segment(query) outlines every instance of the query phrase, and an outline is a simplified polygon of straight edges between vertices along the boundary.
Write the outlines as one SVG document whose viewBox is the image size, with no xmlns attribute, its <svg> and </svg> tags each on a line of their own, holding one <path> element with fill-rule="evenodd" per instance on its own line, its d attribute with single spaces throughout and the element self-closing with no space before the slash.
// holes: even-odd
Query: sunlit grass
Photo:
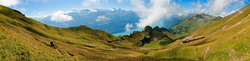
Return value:
<svg viewBox="0 0 250 61">
<path fill-rule="evenodd" d="M 153 59 L 184 60 L 193 59 L 217 61 L 218 60 L 222 61 L 225 60 L 232 60 L 235 58 L 249 59 L 250 50 L 249 46 L 250 46 L 249 36 L 250 32 L 250 22 L 246 22 L 250 19 L 250 17 L 246 17 L 250 12 L 250 6 L 246 6 L 244 13 L 238 15 L 237 12 L 223 18 L 215 22 L 207 24 L 201 28 L 194 32 L 189 35 L 197 34 L 194 36 L 205 36 L 206 38 L 192 42 L 183 44 L 182 39 L 172 40 L 177 38 L 174 36 L 166 37 L 164 38 L 161 33 L 158 32 L 157 35 L 149 36 L 149 33 L 143 32 L 135 32 L 130 36 L 116 37 L 104 31 L 98 30 L 94 30 L 90 28 L 83 25 L 76 27 L 64 28 L 60 28 L 47 25 L 41 23 L 32 19 L 23 16 L 6 7 L 0 6 L 0 59 L 9 61 L 24 60 L 52 60 L 59 61 L 64 60 L 68 61 L 77 60 L 99 60 L 126 59 L 123 57 L 128 57 L 127 59 L 138 60 L 138 58 L 147 60 Z M 140 40 L 146 40 L 152 38 L 153 42 L 143 44 Z M 232 26 L 241 21 L 246 21 L 234 27 L 226 26 L 225 29 L 221 29 L 226 25 L 230 25 Z M 53 40 L 55 44 L 55 49 L 51 47 L 49 42 Z M 168 35 L 172 35 L 173 34 L 165 33 Z M 229 19 L 233 19 L 229 21 Z M 164 39 L 158 39 L 162 38 Z"/>
</svg>

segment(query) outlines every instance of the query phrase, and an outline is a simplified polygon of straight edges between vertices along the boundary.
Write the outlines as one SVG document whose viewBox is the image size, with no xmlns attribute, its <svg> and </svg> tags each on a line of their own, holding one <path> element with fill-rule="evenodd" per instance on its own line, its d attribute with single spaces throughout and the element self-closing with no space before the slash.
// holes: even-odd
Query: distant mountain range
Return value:
<svg viewBox="0 0 250 61">
<path fill-rule="evenodd" d="M 126 24 L 129 23 L 133 25 L 138 22 L 139 18 L 139 16 L 137 16 L 135 12 L 131 11 L 127 11 L 120 9 L 116 10 L 118 9 L 113 8 L 112 10 L 108 9 L 94 9 L 94 12 L 93 9 L 87 9 L 77 10 L 73 10 L 73 11 L 68 13 L 68 15 L 73 17 L 73 20 L 65 22 L 59 22 L 51 21 L 51 16 L 49 16 L 39 21 L 41 22 L 50 25 L 58 27 L 70 27 L 82 25 L 85 25 L 91 28 L 96 29 L 104 30 L 109 33 L 115 33 L 127 31 L 125 29 Z M 132 29 L 137 27 L 133 26 Z M 39 18 L 34 18 L 37 19 Z"/>
<path fill-rule="evenodd" d="M 177 15 L 174 15 L 170 17 L 165 19 L 163 22 L 163 27 L 168 29 L 169 28 L 170 28 L 176 25 L 187 18 L 191 16 L 191 14 L 187 15 L 179 15 L 181 16 Z"/>
<path fill-rule="evenodd" d="M 112 8 L 114 9 L 88 9 L 74 10 L 66 14 L 73 17 L 73 20 L 65 22 L 61 22 L 51 21 L 51 15 L 46 17 L 45 18 L 41 20 L 41 18 L 33 18 L 36 19 L 43 23 L 54 26 L 59 27 L 72 27 L 81 25 L 85 25 L 91 28 L 96 29 L 104 30 L 105 31 L 112 34 L 126 31 L 125 27 L 127 23 L 131 24 L 134 26 L 130 29 L 132 29 L 136 28 L 136 22 L 137 24 L 140 18 L 135 12 L 131 11 L 126 11 L 122 9 L 118 9 Z M 221 18 L 222 17 L 215 17 L 210 15 L 204 14 L 187 14 L 189 15 L 184 15 L 178 16 L 180 15 L 174 15 L 168 18 L 167 17 L 161 18 L 164 20 L 163 23 L 163 27 L 169 29 L 172 33 L 177 35 L 178 36 L 183 36 L 187 35 L 192 32 L 198 29 L 208 23 L 212 22 Z"/>
<path fill-rule="evenodd" d="M 161 41 L 161 45 L 166 45 L 174 41 L 175 37 L 170 33 L 163 28 L 146 26 L 145 31 L 136 31 L 130 35 L 116 37 L 111 34 L 101 30 L 96 29 L 92 29 L 86 26 L 82 25 L 74 27 L 65 28 L 61 28 L 48 25 L 24 16 L 21 12 L 14 10 L 4 6 L 0 5 L 0 53 L 0 59 L 5 61 L 14 60 L 12 61 L 19 60 L 53 60 L 57 61 L 64 60 L 84 60 L 97 61 L 108 60 L 106 61 L 114 60 L 121 61 L 125 58 L 129 58 L 125 60 L 136 60 L 134 61 L 143 60 L 149 61 L 156 60 L 189 60 L 191 59 L 179 58 L 159 58 L 151 56 L 146 56 L 142 50 L 135 50 L 139 47 L 143 46 L 149 43 L 154 42 Z M 50 43 L 53 39 L 54 43 L 53 48 Z"/>
<path fill-rule="evenodd" d="M 65 22 L 61 22 L 51 21 L 51 15 L 44 18 L 43 19 L 39 18 L 32 18 L 39 21 L 45 24 L 47 24 L 53 26 L 60 27 L 64 27 L 64 28 L 77 26 L 81 25 L 85 25 L 93 29 L 98 29 L 103 30 L 107 32 L 112 34 L 117 33 L 118 33 L 126 31 L 125 27 L 127 24 L 128 23 L 133 25 L 134 26 L 130 28 L 132 29 L 136 28 L 136 23 L 138 23 L 140 18 L 139 17 L 136 13 L 132 11 L 127 11 L 122 9 L 118 9 L 112 8 L 114 9 L 88 9 L 74 10 L 68 13 L 68 15 L 73 17 L 73 20 Z M 183 15 L 181 16 L 175 15 L 168 18 L 166 17 L 162 18 L 163 21 L 164 19 L 164 26 L 165 28 L 169 28 L 179 23 L 186 18 L 191 16 L 191 14 L 189 15 Z"/>
</svg>

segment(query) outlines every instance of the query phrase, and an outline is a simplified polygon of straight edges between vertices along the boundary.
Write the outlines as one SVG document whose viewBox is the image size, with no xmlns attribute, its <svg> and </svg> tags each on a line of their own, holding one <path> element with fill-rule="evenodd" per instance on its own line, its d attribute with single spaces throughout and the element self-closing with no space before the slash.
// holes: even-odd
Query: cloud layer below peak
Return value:
<svg viewBox="0 0 250 61">
<path fill-rule="evenodd" d="M 73 17 L 72 17 L 68 15 L 66 15 L 67 13 L 62 11 L 58 11 L 54 13 L 53 13 L 50 20 L 52 21 L 59 22 L 64 22 L 68 21 L 73 20 Z"/>
<path fill-rule="evenodd" d="M 135 24 L 138 26 L 136 27 L 143 28 L 148 25 L 152 25 L 158 21 L 162 18 L 166 16 L 170 16 L 180 11 L 177 10 L 179 9 L 179 5 L 178 5 L 170 0 L 150 0 L 151 7 L 147 8 L 148 7 L 144 6 L 144 1 L 142 0 L 131 0 L 131 3 L 134 7 L 134 11 L 138 13 L 136 14 L 138 14 L 140 18 L 139 23 Z"/>
<path fill-rule="evenodd" d="M 223 17 L 228 15 L 237 10 L 241 8 L 237 8 L 242 6 L 244 5 L 246 0 L 208 0 L 208 1 L 207 3 L 201 4 L 201 1 L 197 1 L 197 3 L 193 3 L 195 2 L 191 3 L 196 6 L 195 13 L 204 13 L 212 15 L 219 16 Z M 226 11 L 230 8 L 231 8 L 235 9 L 230 12 L 228 12 Z"/>
</svg>

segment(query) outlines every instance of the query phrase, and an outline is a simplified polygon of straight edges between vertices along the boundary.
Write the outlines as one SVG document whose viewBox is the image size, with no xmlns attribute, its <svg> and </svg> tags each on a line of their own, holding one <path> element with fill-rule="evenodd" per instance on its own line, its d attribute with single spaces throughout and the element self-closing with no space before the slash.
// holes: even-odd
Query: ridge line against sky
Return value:
<svg viewBox="0 0 250 61">
<path fill-rule="evenodd" d="M 216 16 L 221 16 L 223 17 L 228 15 L 249 4 L 249 0 L 72 0 L 22 0 L 0 0 L 0 4 L 20 11 L 26 15 L 26 16 L 34 18 L 37 17 L 45 17 L 49 15 L 51 15 L 52 16 L 51 21 L 54 21 L 63 22 L 72 20 L 75 19 L 68 15 L 67 14 L 73 10 L 82 9 L 89 9 L 93 11 L 95 9 L 107 9 L 114 10 L 111 8 L 121 8 L 127 10 L 131 10 L 137 13 L 137 14 L 140 18 L 139 23 L 133 24 L 131 24 L 127 23 L 130 25 L 134 25 L 140 28 L 142 28 L 147 25 L 152 25 L 164 17 L 168 17 L 174 15 L 182 15 L 196 13 L 204 13 Z M 129 27 L 134 27 L 132 26 L 126 26 Z"/>
</svg>

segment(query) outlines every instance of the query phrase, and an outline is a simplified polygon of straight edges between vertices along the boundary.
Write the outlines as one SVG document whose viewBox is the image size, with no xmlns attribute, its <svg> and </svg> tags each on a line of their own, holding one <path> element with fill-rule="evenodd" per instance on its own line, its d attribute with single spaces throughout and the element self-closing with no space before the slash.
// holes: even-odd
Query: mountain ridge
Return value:
<svg viewBox="0 0 250 61">
<path fill-rule="evenodd" d="M 209 23 L 188 35 L 182 38 L 177 38 L 166 29 L 164 30 L 163 28 L 146 26 L 145 31 L 136 31 L 130 35 L 116 37 L 104 31 L 92 29 L 84 25 L 79 26 L 75 27 L 65 28 L 61 28 L 55 27 L 41 23 L 30 18 L 24 16 L 7 7 L 0 5 L 0 59 L 5 60 L 69 60 L 88 60 L 92 61 L 101 60 L 118 60 L 116 61 L 125 60 L 157 60 L 161 61 L 168 60 L 174 61 L 181 60 L 179 61 L 200 60 L 209 60 L 213 61 L 220 60 L 250 60 L 250 46 L 249 37 L 250 31 L 248 31 L 250 28 L 249 24 L 250 14 L 250 5 L 247 6 L 239 10 L 234 13 L 214 22 Z M 205 36 L 205 38 L 195 41 L 187 43 L 183 43 L 182 40 L 187 37 L 191 37 L 194 38 L 199 36 Z M 56 49 L 52 48 L 51 47 L 49 42 L 53 40 L 54 41 Z M 168 41 L 164 40 L 171 40 L 169 44 Z M 151 42 L 145 41 L 143 40 L 148 40 Z M 161 32 L 162 30 L 167 32 Z"/>
<path fill-rule="evenodd" d="M 5 60 L 122 60 L 127 57 L 130 60 L 190 60 L 192 59 L 178 58 L 158 58 L 146 55 L 139 50 L 139 48 L 131 49 L 126 49 L 112 46 L 110 46 L 115 44 L 109 43 L 121 39 L 108 33 L 104 31 L 95 29 L 92 29 L 84 25 L 79 26 L 75 27 L 64 28 L 60 28 L 44 24 L 27 17 L 24 16 L 7 7 L 0 5 L 0 53 L 1 51 L 0 59 Z M 51 48 L 50 41 L 54 41 L 55 48 Z"/>
<path fill-rule="evenodd" d="M 216 21 L 222 18 L 218 16 L 213 16 L 206 14 L 203 13 L 199 14 L 195 14 L 189 15 L 185 18 L 179 20 L 183 20 L 182 21 L 174 26 L 169 28 L 170 32 L 171 32 L 176 35 L 180 37 L 182 37 L 188 35 L 196 30 L 197 30 L 202 27 L 208 23 L 211 23 Z"/>
<path fill-rule="evenodd" d="M 209 23 L 197 30 L 193 32 L 189 35 L 183 38 L 183 39 L 187 37 L 193 37 L 193 38 L 201 36 L 205 36 L 205 38 L 195 41 L 188 43 L 182 43 L 182 39 L 177 40 L 174 42 L 165 47 L 158 47 L 161 48 L 165 48 L 162 50 L 155 51 L 153 52 L 149 52 L 149 54 L 154 54 L 154 56 L 159 57 L 167 57 L 169 56 L 174 57 L 178 57 L 194 59 L 211 60 L 249 60 L 249 36 L 246 34 L 249 34 L 249 31 L 246 29 L 249 29 L 249 21 L 248 21 L 250 18 L 249 16 L 250 12 L 250 5 L 248 5 L 243 8 L 223 18 L 212 23 Z M 173 52 L 173 51 L 177 51 L 178 52 Z"/>
<path fill-rule="evenodd" d="M 119 10 L 113 9 L 115 10 L 105 9 L 82 9 L 80 10 L 74 10 L 67 13 L 67 15 L 71 16 L 73 19 L 69 21 L 63 22 L 61 22 L 51 21 L 51 15 L 46 17 L 42 20 L 39 21 L 41 22 L 50 25 L 58 27 L 64 27 L 64 28 L 77 26 L 81 25 L 85 25 L 91 28 L 96 29 L 104 30 L 109 33 L 114 34 L 112 33 L 117 33 L 127 31 L 124 29 L 127 23 L 129 23 L 134 24 L 138 22 L 137 20 L 139 20 L 139 16 L 137 16 L 135 12 L 131 11 L 126 11 L 122 9 L 117 9 Z M 132 29 L 136 28 L 134 27 L 130 28 Z"/>
</svg>

